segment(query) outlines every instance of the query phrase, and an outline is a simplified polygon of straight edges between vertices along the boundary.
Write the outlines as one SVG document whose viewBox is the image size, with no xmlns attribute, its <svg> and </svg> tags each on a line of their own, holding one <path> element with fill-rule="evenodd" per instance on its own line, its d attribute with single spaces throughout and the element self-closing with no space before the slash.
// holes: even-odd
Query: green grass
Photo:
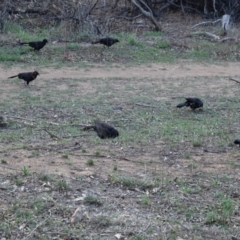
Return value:
<svg viewBox="0 0 240 240">
<path fill-rule="evenodd" d="M 103 233 L 110 239 L 114 238 L 112 232 L 130 233 L 124 237 L 131 239 L 173 239 L 183 236 L 193 240 L 203 235 L 205 239 L 214 239 L 215 235 L 210 230 L 209 225 L 217 226 L 219 239 L 231 238 L 239 230 L 235 216 L 239 205 L 239 199 L 232 197 L 231 192 L 240 190 L 237 184 L 238 158 L 238 149 L 229 145 L 239 131 L 239 89 L 233 83 L 224 85 L 220 77 L 173 78 L 169 75 L 166 79 L 158 78 L 135 78 L 127 77 L 95 78 L 62 76 L 58 78 L 52 78 L 29 87 L 22 86 L 20 80 L 2 80 L 1 101 L 1 112 L 7 113 L 10 127 L 1 129 L 0 137 L 2 160 L 2 168 L 12 172 L 12 159 L 18 158 L 20 165 L 14 175 L 1 176 L 2 190 L 8 198 L 3 205 L 0 220 L 0 230 L 6 239 L 14 238 L 51 239 L 57 236 L 62 239 L 78 238 L 83 239 L 95 239 Z M 100 54 L 101 47 L 92 50 L 100 62 L 103 58 L 108 62 L 116 63 L 123 59 L 127 70 L 129 63 L 174 62 L 177 57 L 184 57 L 198 61 L 211 58 L 211 44 L 203 44 L 188 52 L 178 54 L 171 50 L 171 44 L 161 38 L 163 33 L 150 32 L 145 36 L 157 38 L 153 45 L 144 42 L 141 36 L 119 34 L 121 42 Z M 6 55 L 16 52 L 16 56 L 28 67 L 38 64 L 40 69 L 44 66 L 66 67 L 62 54 L 66 50 L 73 54 L 75 67 L 86 68 L 86 76 L 93 66 L 89 67 L 93 62 L 88 53 L 92 48 L 82 47 L 76 44 L 56 45 L 49 44 L 40 54 L 29 52 L 22 54 L 28 47 L 21 50 L 18 46 L 12 48 L 4 47 L 2 52 Z M 119 130 L 120 136 L 114 139 L 99 139 L 94 131 L 82 131 L 82 125 L 89 125 L 96 117 L 108 122 Z M 177 109 L 176 105 L 184 100 L 183 97 L 189 95 L 199 97 L 204 101 L 203 111 L 194 112 L 187 108 Z M 90 218 L 83 219 L 75 225 L 70 224 L 69 220 L 78 206 L 81 206 L 83 214 L 87 213 Z M 62 164 L 70 174 L 64 179 L 59 171 L 55 177 L 47 171 L 57 171 Z M 41 163 L 45 171 L 39 175 L 27 165 L 36 164 Z M 14 26 L 11 34 L 29 39 L 28 33 L 21 33 L 22 29 Z M 54 141 L 43 129 L 47 128 L 62 140 Z M 89 167 L 93 172 L 85 176 L 85 169 Z M 87 66 L 80 62 L 85 60 L 91 62 Z M 48 31 L 43 29 L 42 35 L 48 36 Z M 150 71 L 152 66 L 148 63 L 146 67 Z M 32 231 L 37 236 L 28 236 Z M 40 36 L 34 33 L 30 38 Z M 204 149 L 211 151 L 205 155 Z M 224 165 L 224 174 L 220 174 Z M 28 164 L 23 162 L 28 157 Z M 53 163 L 53 167 L 46 169 Z M 17 197 L 22 200 L 16 202 Z"/>
<path fill-rule="evenodd" d="M 74 50 L 79 50 L 81 48 L 79 44 L 77 43 L 69 43 L 71 44 L 67 44 L 67 49 L 69 50 L 76 51 Z"/>
<path fill-rule="evenodd" d="M 110 175 L 110 177 L 111 181 L 116 184 L 119 184 L 124 187 L 131 189 L 137 188 L 142 189 L 152 188 L 154 186 L 148 181 L 146 181 L 135 178 L 128 176 L 124 176 L 117 174 L 119 173 L 114 173 Z"/>
<path fill-rule="evenodd" d="M 212 80 L 203 77 L 193 82 L 196 87 L 195 95 L 204 100 L 204 110 L 194 112 L 186 108 L 176 110 L 175 106 L 184 99 L 179 98 L 171 102 L 158 100 L 154 100 L 160 96 L 174 95 L 176 91 L 184 90 L 186 82 L 191 80 L 179 79 L 178 81 L 183 83 L 180 88 L 173 87 L 170 80 L 166 84 L 167 91 L 162 92 L 160 86 L 151 87 L 147 82 L 155 83 L 158 80 L 152 79 L 137 79 L 139 85 L 137 89 L 134 86 L 136 79 L 127 79 L 125 90 L 119 93 L 116 86 L 120 83 L 121 79 L 116 78 L 102 79 L 89 79 L 88 82 L 94 86 L 98 82 L 97 92 L 84 93 L 78 94 L 78 86 L 87 79 L 69 79 L 53 80 L 54 84 L 47 83 L 43 88 L 41 97 L 36 93 L 28 91 L 29 89 L 25 87 L 16 92 L 9 92 L 11 96 L 11 101 L 3 99 L 3 103 L 2 108 L 8 111 L 8 116 L 22 116 L 22 112 L 30 119 L 34 120 L 34 126 L 45 127 L 49 126 L 48 122 L 56 122 L 58 125 L 51 126 L 51 132 L 60 137 L 64 137 L 68 142 L 73 137 L 79 136 L 86 133 L 76 126 L 80 123 L 85 123 L 93 120 L 91 115 L 84 115 L 80 113 L 83 106 L 91 111 L 94 115 L 103 120 L 114 114 L 113 107 L 119 101 L 126 105 L 134 107 L 134 111 L 127 109 L 114 115 L 114 117 L 109 120 L 117 123 L 120 133 L 120 137 L 115 140 L 121 145 L 137 147 L 142 146 L 150 146 L 152 142 L 161 141 L 170 147 L 168 148 L 177 150 L 183 146 L 199 148 L 210 145 L 218 147 L 227 147 L 231 141 L 233 131 L 237 131 L 236 125 L 231 123 L 238 120 L 238 104 L 228 92 L 232 90 L 230 85 L 226 88 L 222 90 L 222 94 L 228 95 L 227 100 L 223 98 L 220 94 L 210 98 L 207 94 L 200 95 L 197 90 L 203 83 Z M 2 131 L 0 137 L 0 141 L 15 143 L 25 139 L 23 145 L 40 136 L 49 139 L 49 135 L 43 131 L 36 131 L 34 127 L 22 127 L 22 122 L 13 118 L 10 125 L 14 130 L 6 131 Z M 101 146 L 103 141 L 91 133 L 83 140 Z M 59 90 L 54 87 L 56 82 L 63 84 L 74 85 L 64 90 Z M 36 149 L 29 154 L 30 157 L 38 157 L 40 153 Z M 100 156 L 102 152 L 101 147 L 94 150 L 95 156 Z M 154 108 L 148 108 L 134 105 L 141 102 L 144 105 L 154 106 Z M 183 156 L 187 159 L 190 159 L 190 154 L 182 152 Z M 49 119 L 46 109 L 51 109 L 51 119 Z M 127 118 L 130 124 L 125 124 L 120 118 L 126 119 Z M 214 105 L 218 103 L 212 110 L 210 105 Z M 68 151 L 61 157 L 67 157 Z M 62 116 L 57 118 L 53 116 Z M 86 149 L 81 150 L 84 153 Z"/>
<path fill-rule="evenodd" d="M 164 33 L 159 31 L 147 31 L 146 33 L 145 31 L 143 35 L 147 37 L 160 37 L 164 35 Z"/>
<path fill-rule="evenodd" d="M 62 156 L 63 159 L 68 159 L 69 157 L 69 153 L 64 153 Z"/>
<path fill-rule="evenodd" d="M 84 203 L 86 204 L 100 206 L 103 204 L 100 198 L 99 197 L 88 194 L 84 199 Z"/>
<path fill-rule="evenodd" d="M 8 164 L 6 160 L 2 159 L 1 162 L 3 164 Z"/>
<path fill-rule="evenodd" d="M 16 46 L 12 47 L 7 46 L 3 46 L 2 48 L 1 46 L 0 58 L 0 62 L 11 62 L 11 61 L 15 63 L 16 65 L 16 62 L 20 62 L 21 63 L 25 61 L 24 56 L 23 58 L 24 49 L 20 48 Z"/>
<path fill-rule="evenodd" d="M 66 190 L 70 189 L 70 187 L 66 180 L 64 179 L 60 179 L 62 180 L 59 180 L 55 182 L 55 186 L 56 190 L 61 191 L 68 191 Z"/>
<path fill-rule="evenodd" d="M 93 219 L 91 219 L 91 223 L 92 225 L 96 225 L 99 228 L 104 228 L 108 227 L 112 225 L 111 219 L 108 216 L 104 215 L 100 215 Z"/>
<path fill-rule="evenodd" d="M 138 46 L 140 44 L 137 39 L 135 35 L 130 34 L 128 37 L 128 41 L 127 39 L 128 44 L 134 46 Z"/>
<path fill-rule="evenodd" d="M 23 176 L 28 176 L 29 174 L 29 169 L 25 166 L 23 166 L 22 170 Z"/>
<path fill-rule="evenodd" d="M 100 54 L 94 54 L 100 50 L 102 46 L 97 46 L 81 47 L 81 39 L 92 39 L 95 37 L 84 34 L 72 29 L 68 29 L 68 35 L 63 26 L 59 26 L 46 28 L 36 28 L 31 32 L 19 25 L 15 23 L 6 22 L 4 29 L 4 34 L 0 36 L 0 40 L 10 39 L 19 39 L 22 41 L 31 41 L 46 38 L 50 39 L 55 38 L 63 39 L 71 41 L 76 41 L 76 43 L 62 43 L 52 44 L 50 40 L 45 48 L 41 50 L 39 54 L 33 51 L 27 46 L 20 46 L 16 44 L 14 47 L 10 46 L 5 46 L 1 47 L 0 58 L 0 62 L 7 64 L 14 64 L 17 62 L 31 66 L 36 66 L 61 68 L 63 66 L 76 66 L 85 68 L 95 62 L 108 63 L 113 63 L 121 61 L 125 63 L 133 64 L 137 64 L 157 62 L 167 62 L 171 63 L 179 59 L 190 59 L 196 61 L 200 61 L 225 60 L 238 60 L 239 56 L 230 52 L 237 52 L 240 48 L 240 46 L 232 46 L 228 44 L 215 44 L 206 40 L 192 41 L 190 48 L 185 50 L 178 50 L 173 47 L 171 42 L 165 38 L 162 32 L 149 31 L 139 35 L 131 33 L 117 33 L 112 36 L 117 38 L 121 41 L 108 50 L 103 51 L 104 57 Z M 69 56 L 69 59 L 64 57 Z"/>
<path fill-rule="evenodd" d="M 93 159 L 88 159 L 87 161 L 87 165 L 92 166 L 94 165 L 94 163 Z"/>
<path fill-rule="evenodd" d="M 189 58 L 197 61 L 201 61 L 203 60 L 210 59 L 211 57 L 211 52 L 207 50 L 203 49 L 199 49 L 201 50 L 192 50 L 188 53 L 185 55 L 185 59 L 186 58 L 190 59 Z"/>
<path fill-rule="evenodd" d="M 144 195 L 141 200 L 140 203 L 144 205 L 150 205 L 151 203 L 149 197 L 150 196 Z"/>
<path fill-rule="evenodd" d="M 234 203 L 232 199 L 228 198 L 222 198 L 222 199 L 217 202 L 219 203 L 214 204 L 209 212 L 207 212 L 207 217 L 206 222 L 209 224 L 213 224 L 213 223 L 217 224 L 222 225 L 228 224 L 230 220 L 233 215 L 234 209 Z"/>
<path fill-rule="evenodd" d="M 51 182 L 53 180 L 51 176 L 52 175 L 47 174 L 49 173 L 41 172 L 43 173 L 40 173 L 38 177 L 39 177 L 39 180 L 46 182 Z"/>
<path fill-rule="evenodd" d="M 155 44 L 156 48 L 164 49 L 165 48 L 169 48 L 170 46 L 170 44 L 166 41 L 157 41 Z"/>
</svg>

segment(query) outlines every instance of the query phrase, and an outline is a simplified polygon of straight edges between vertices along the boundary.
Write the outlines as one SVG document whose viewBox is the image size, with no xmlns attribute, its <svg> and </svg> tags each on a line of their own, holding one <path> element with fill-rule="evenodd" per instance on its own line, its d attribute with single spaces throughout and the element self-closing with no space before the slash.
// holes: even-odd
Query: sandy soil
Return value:
<svg viewBox="0 0 240 240">
<path fill-rule="evenodd" d="M 50 69 L 52 68 L 45 69 L 41 69 L 41 79 L 46 80 L 54 78 L 64 78 L 62 77 L 75 78 L 81 77 L 88 78 L 146 78 L 182 78 L 180 77 L 218 76 L 223 77 L 240 75 L 239 63 L 224 63 L 216 65 L 212 64 L 205 63 L 199 64 L 194 63 L 190 63 L 186 61 L 183 61 L 176 64 L 154 64 L 142 65 L 135 67 L 128 67 L 116 64 L 107 66 L 105 65 L 96 65 L 82 69 L 70 68 Z M 31 71 L 34 69 L 22 69 L 17 67 L 6 69 L 0 67 L 0 79 L 5 79 L 13 74 L 25 71 Z"/>
</svg>

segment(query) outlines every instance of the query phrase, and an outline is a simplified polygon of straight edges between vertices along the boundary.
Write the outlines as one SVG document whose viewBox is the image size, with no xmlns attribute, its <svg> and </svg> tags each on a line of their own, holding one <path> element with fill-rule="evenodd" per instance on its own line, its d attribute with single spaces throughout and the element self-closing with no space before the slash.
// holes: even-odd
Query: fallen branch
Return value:
<svg viewBox="0 0 240 240">
<path fill-rule="evenodd" d="M 82 154 L 72 153 L 72 152 L 69 154 L 76 156 L 84 156 L 85 158 L 85 156 L 89 157 L 104 158 L 110 158 L 108 156 L 104 155 L 90 154 Z"/>
<path fill-rule="evenodd" d="M 219 154 L 224 153 L 228 152 L 225 150 L 215 150 L 207 149 L 203 149 L 204 152 L 213 153 Z M 206 163 L 209 164 L 216 164 L 214 163 Z M 224 164 L 226 163 L 222 163 L 220 164 Z M 226 164 L 228 164 L 227 162 Z"/>
<path fill-rule="evenodd" d="M 55 139 L 60 140 L 62 139 L 57 136 L 53 134 L 46 129 L 44 128 L 43 130 L 49 134 L 51 138 L 57 140 Z"/>
<path fill-rule="evenodd" d="M 197 32 L 189 34 L 192 36 L 199 35 L 201 35 L 213 38 L 215 40 L 220 40 L 220 37 L 214 34 L 207 32 Z"/>
<path fill-rule="evenodd" d="M 7 11 L 9 15 L 22 14 L 34 14 L 45 15 L 49 13 L 49 11 L 47 10 L 44 11 L 32 9 L 27 9 L 23 10 L 7 10 Z"/>
<path fill-rule="evenodd" d="M 37 229 L 38 228 L 46 222 L 49 218 L 44 219 L 42 222 L 41 222 L 38 224 L 37 225 L 23 240 L 29 239 L 32 235 Z"/>
<path fill-rule="evenodd" d="M 37 120 L 31 119 L 29 119 L 15 116 L 8 116 L 6 117 L 11 118 L 18 119 L 28 121 L 34 122 Z M 59 124 L 58 123 L 50 122 L 45 122 L 48 124 L 59 126 Z"/>
<path fill-rule="evenodd" d="M 1 167 L 4 168 L 10 169 L 15 171 L 19 172 L 21 171 L 17 169 L 7 165 L 2 164 Z"/>
<path fill-rule="evenodd" d="M 203 25 L 214 24 L 222 20 L 223 19 L 219 19 L 215 21 L 207 21 L 196 24 L 195 25 L 191 27 L 193 29 L 199 26 Z"/>
<path fill-rule="evenodd" d="M 228 78 L 228 80 L 233 81 L 240 84 L 240 81 L 232 78 Z"/>
<path fill-rule="evenodd" d="M 134 104 L 138 106 L 146 107 L 157 108 L 155 106 L 142 104 L 140 103 L 139 103 Z"/>
<path fill-rule="evenodd" d="M 239 40 L 237 38 L 233 37 L 224 37 L 226 38 L 222 38 L 222 39 L 218 41 L 220 42 L 233 41 L 237 42 Z"/>
</svg>

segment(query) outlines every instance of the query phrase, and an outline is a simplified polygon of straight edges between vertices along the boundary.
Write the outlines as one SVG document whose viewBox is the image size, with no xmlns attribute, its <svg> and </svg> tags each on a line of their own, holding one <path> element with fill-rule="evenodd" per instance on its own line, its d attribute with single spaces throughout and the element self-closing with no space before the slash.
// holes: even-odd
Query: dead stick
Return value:
<svg viewBox="0 0 240 240">
<path fill-rule="evenodd" d="M 20 117 L 14 116 L 8 116 L 6 117 L 18 119 L 22 120 L 35 122 L 37 120 L 32 119 L 28 119 Z M 56 125 L 58 126 L 59 124 L 58 123 L 50 122 L 46 122 L 47 124 Z"/>
<path fill-rule="evenodd" d="M 140 103 L 136 103 L 134 104 L 138 106 L 146 107 L 157 108 L 155 106 L 142 104 Z"/>
<path fill-rule="evenodd" d="M 49 218 L 45 219 L 36 226 L 28 235 L 28 236 L 25 237 L 24 240 L 29 239 L 29 238 L 37 229 L 38 228 L 45 223 L 48 219 Z"/>
<path fill-rule="evenodd" d="M 227 79 L 230 80 L 240 84 L 240 81 L 237 80 L 232 78 Z"/>
<path fill-rule="evenodd" d="M 57 136 L 53 134 L 46 129 L 42 129 L 49 134 L 52 139 L 56 139 L 60 140 L 62 139 Z"/>
</svg>

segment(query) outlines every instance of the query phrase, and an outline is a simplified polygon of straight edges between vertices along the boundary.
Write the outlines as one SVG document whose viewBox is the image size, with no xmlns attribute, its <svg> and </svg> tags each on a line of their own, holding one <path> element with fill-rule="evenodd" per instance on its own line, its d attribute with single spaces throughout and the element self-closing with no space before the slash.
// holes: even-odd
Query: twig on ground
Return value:
<svg viewBox="0 0 240 240">
<path fill-rule="evenodd" d="M 155 106 L 143 104 L 139 103 L 134 104 L 138 106 L 146 107 L 157 108 Z"/>
<path fill-rule="evenodd" d="M 16 116 L 8 116 L 6 117 L 11 118 L 18 119 L 28 121 L 34 122 L 37 120 L 32 119 L 28 119 Z M 50 122 L 46 122 L 47 124 L 56 125 L 58 126 L 59 124 L 58 123 Z"/>
<path fill-rule="evenodd" d="M 48 131 L 45 127 L 43 130 L 49 134 L 51 138 L 57 140 L 55 139 L 60 140 L 62 139 Z"/>
<path fill-rule="evenodd" d="M 94 157 L 99 158 L 108 158 L 108 156 L 104 155 L 89 154 L 78 154 L 70 152 L 72 153 L 70 153 L 71 155 L 80 156 Z"/>
<path fill-rule="evenodd" d="M 228 78 L 228 80 L 233 81 L 240 84 L 240 81 L 232 78 Z"/>
<path fill-rule="evenodd" d="M 15 171 L 20 172 L 20 170 L 17 170 L 17 169 L 10 166 L 4 165 L 2 163 L 1 167 L 10 169 Z"/>
<path fill-rule="evenodd" d="M 215 39 L 213 40 L 218 40 L 219 42 L 220 38 L 220 37 L 214 34 L 207 32 L 193 32 L 195 33 L 191 33 L 190 36 L 195 36 L 200 35 L 209 37 Z"/>
<path fill-rule="evenodd" d="M 31 236 L 37 229 L 38 228 L 46 222 L 49 218 L 44 219 L 42 222 L 41 222 L 38 224 L 37 225 L 23 240 L 29 239 Z"/>
<path fill-rule="evenodd" d="M 207 21 L 196 24 L 193 26 L 192 25 L 192 29 L 202 25 L 214 24 L 222 20 L 220 19 L 219 19 L 215 21 Z"/>
<path fill-rule="evenodd" d="M 133 161 L 124 157 L 120 157 L 119 159 L 121 160 L 130 161 L 130 162 Z"/>
<path fill-rule="evenodd" d="M 233 41 L 238 42 L 238 39 L 234 37 L 224 37 L 226 38 L 222 38 L 222 39 L 218 41 L 221 42 L 232 41 L 235 40 Z"/>
</svg>

